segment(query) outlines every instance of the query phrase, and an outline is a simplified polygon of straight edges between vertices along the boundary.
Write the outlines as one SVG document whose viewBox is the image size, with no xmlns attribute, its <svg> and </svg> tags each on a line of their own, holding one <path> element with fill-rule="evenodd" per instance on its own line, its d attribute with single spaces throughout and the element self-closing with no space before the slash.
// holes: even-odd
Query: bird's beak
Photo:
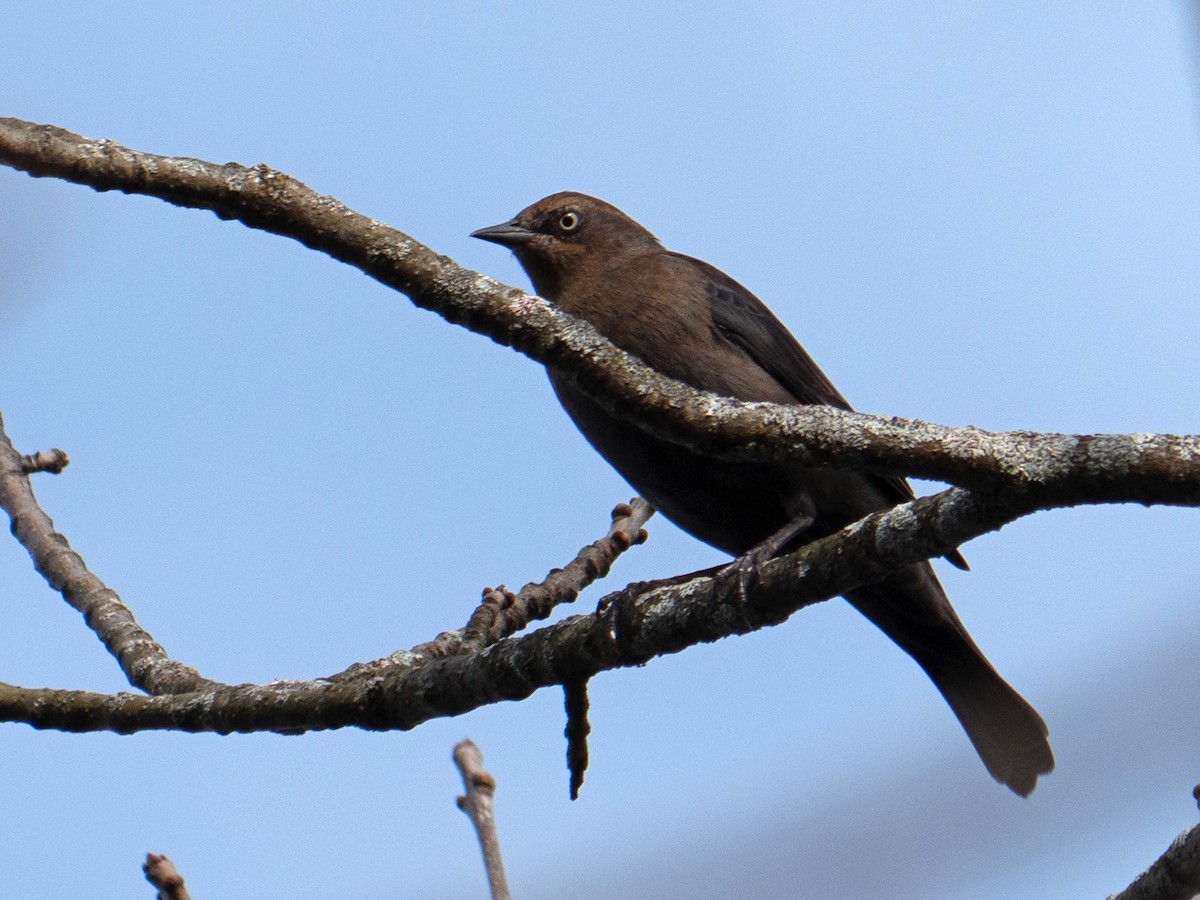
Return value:
<svg viewBox="0 0 1200 900">
<path fill-rule="evenodd" d="M 504 246 L 513 248 L 528 242 L 537 234 L 517 224 L 516 219 L 504 223 L 479 229 L 471 233 L 471 236 L 477 238 Z"/>
</svg>

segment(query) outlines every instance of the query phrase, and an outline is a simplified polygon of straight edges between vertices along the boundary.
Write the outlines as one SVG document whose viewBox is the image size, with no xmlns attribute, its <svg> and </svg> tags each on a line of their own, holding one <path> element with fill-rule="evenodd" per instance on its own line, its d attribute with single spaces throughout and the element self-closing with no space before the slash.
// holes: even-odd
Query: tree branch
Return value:
<svg viewBox="0 0 1200 900">
<path fill-rule="evenodd" d="M 161 645 L 138 624 L 132 613 L 116 593 L 88 570 L 84 561 L 70 546 L 66 538 L 55 530 L 52 521 L 38 505 L 29 479 L 27 459 L 15 450 L 5 431 L 0 416 L 0 506 L 9 516 L 13 534 L 31 556 L 36 569 L 68 604 L 83 614 L 85 621 L 115 658 L 131 684 L 150 693 L 180 693 L 205 689 L 216 685 L 191 668 L 171 659 Z"/>
<path fill-rule="evenodd" d="M 375 730 L 408 730 L 430 719 L 460 715 L 485 704 L 523 699 L 539 688 L 568 683 L 616 668 L 638 666 L 657 656 L 782 622 L 799 609 L 879 579 L 903 565 L 945 553 L 954 546 L 1034 510 L 1007 495 L 987 495 L 955 487 L 870 516 L 838 532 L 767 563 L 743 603 L 736 572 L 674 580 L 666 584 L 634 584 L 603 599 L 594 614 L 578 616 L 466 655 L 432 658 L 409 655 L 408 664 L 346 680 L 238 685 L 173 696 L 106 695 L 82 691 L 34 690 L 0 683 L 0 719 L 71 732 L 161 730 L 200 732 L 302 731 L 354 726 Z"/>
<path fill-rule="evenodd" d="M 1096 501 L 1200 505 L 1200 437 L 1161 435 L 1061 435 L 946 427 L 911 420 L 850 413 L 826 407 L 749 404 L 698 391 L 664 377 L 612 345 L 587 324 L 556 309 L 552 304 L 463 268 L 405 234 L 358 213 L 267 166 L 218 165 L 195 159 L 142 153 L 106 140 L 91 140 L 53 126 L 0 117 L 0 161 L 34 175 L 60 178 L 96 188 L 158 197 L 181 206 L 212 210 L 220 217 L 291 238 L 350 265 L 409 296 L 416 304 L 564 372 L 591 396 L 655 434 L 711 453 L 757 459 L 783 459 L 943 480 L 963 486 L 988 487 L 1003 483 L 1042 488 L 1051 493 L 1085 487 Z"/>
<path fill-rule="evenodd" d="M 303 730 L 346 726 L 407 729 L 433 717 L 456 715 L 485 704 L 524 697 L 543 686 L 576 683 L 608 669 L 641 664 L 655 656 L 782 621 L 801 607 L 878 580 L 903 565 L 948 552 L 959 544 L 1039 509 L 1105 501 L 1200 505 L 1200 436 L 998 433 L 850 413 L 828 408 L 741 403 L 692 390 L 654 372 L 551 304 L 460 267 L 404 234 L 355 212 L 263 164 L 250 168 L 140 153 L 107 141 L 92 141 L 53 127 L 0 118 L 0 160 L 38 176 L 55 176 L 95 187 L 156 196 L 295 239 L 356 267 L 439 314 L 568 373 L 584 390 L 652 432 L 707 451 L 744 458 L 781 459 L 941 478 L 963 485 L 868 517 L 767 566 L 743 605 L 734 576 L 682 578 L 665 585 L 633 585 L 603 600 L 600 610 L 462 655 L 436 657 L 429 644 L 397 657 L 397 665 L 345 679 L 235 686 L 212 685 L 187 669 L 179 683 L 158 675 L 174 666 L 113 593 L 90 574 L 36 505 L 20 462 L 8 460 L 0 476 L 15 530 L 51 583 L 85 614 L 135 684 L 160 692 L 178 689 L 194 676 L 193 690 L 175 697 L 112 696 L 0 686 L 0 718 L 74 731 L 174 728 L 191 731 Z M 513 627 L 494 619 L 475 629 L 484 645 Z"/>
<path fill-rule="evenodd" d="M 453 752 L 453 759 L 463 779 L 466 795 L 458 797 L 457 806 L 467 815 L 475 829 L 482 851 L 492 900 L 511 900 L 511 893 L 508 886 L 503 864 L 494 811 L 494 798 L 496 783 L 494 777 L 484 769 L 482 753 L 473 741 L 463 740 L 456 745 Z"/>
<path fill-rule="evenodd" d="M 1200 824 L 1177 836 L 1168 849 L 1144 872 L 1119 894 L 1110 895 L 1108 900 L 1191 900 L 1200 894 Z"/>
<path fill-rule="evenodd" d="M 416 665 L 432 659 L 480 650 L 524 629 L 533 620 L 547 618 L 557 605 L 574 601 L 580 592 L 598 579 L 606 576 L 616 558 L 633 545 L 643 543 L 648 537 L 642 526 L 655 511 L 643 498 L 633 498 L 629 504 L 620 504 L 612 510 L 612 523 L 606 536 L 581 549 L 574 560 L 565 567 L 552 569 L 543 581 L 526 584 L 516 595 L 503 586 L 484 589 L 483 598 L 464 628 L 440 634 L 433 640 L 368 663 L 356 663 L 342 672 L 326 677 L 330 681 L 340 681 L 371 676 L 391 667 Z"/>
<path fill-rule="evenodd" d="M 467 649 L 481 649 L 522 630 L 532 621 L 548 618 L 555 607 L 562 603 L 573 602 L 582 590 L 599 578 L 606 576 L 617 556 L 634 544 L 643 543 L 647 538 L 643 525 L 655 511 L 643 498 L 633 498 L 630 504 L 619 504 L 612 512 L 612 525 L 605 537 L 581 549 L 574 560 L 564 568 L 553 570 L 541 583 L 528 583 L 515 595 L 503 588 L 485 590 L 484 599 L 464 629 L 462 643 Z"/>
</svg>

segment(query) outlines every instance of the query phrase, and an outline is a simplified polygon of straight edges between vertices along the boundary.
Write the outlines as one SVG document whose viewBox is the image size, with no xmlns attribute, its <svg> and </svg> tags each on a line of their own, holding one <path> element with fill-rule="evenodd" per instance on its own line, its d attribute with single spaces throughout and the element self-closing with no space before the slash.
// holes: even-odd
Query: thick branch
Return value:
<svg viewBox="0 0 1200 900">
<path fill-rule="evenodd" d="M 1157 435 L 1063 435 L 1022 432 L 999 433 L 843 412 L 825 407 L 779 407 L 766 404 L 747 404 L 694 391 L 657 373 L 611 345 L 587 324 L 566 315 L 547 302 L 463 268 L 405 234 L 355 212 L 265 164 L 252 167 L 141 153 L 108 141 L 90 140 L 56 127 L 0 117 L 0 161 L 38 176 L 52 176 L 107 190 L 155 196 L 178 205 L 212 210 L 219 216 L 291 238 L 353 266 L 409 296 L 417 304 L 565 372 L 590 395 L 657 434 L 710 452 L 749 458 L 790 458 L 806 462 L 939 479 L 965 486 L 982 487 L 1006 483 L 1041 487 L 1053 493 L 1083 489 L 1096 501 L 1200 505 L 1200 438 Z"/>
<path fill-rule="evenodd" d="M 29 479 L 27 458 L 16 451 L 4 430 L 0 416 L 0 507 L 10 516 L 12 533 L 29 553 L 37 570 L 67 603 L 83 614 L 86 622 L 116 659 L 130 683 L 151 693 L 181 693 L 216 686 L 193 669 L 170 659 L 163 647 L 141 627 L 117 594 L 88 570 L 84 562 L 37 504 Z"/>
<path fill-rule="evenodd" d="M 1110 895 L 1109 900 L 1190 900 L 1200 894 L 1200 824 L 1178 835 L 1164 854 L 1124 890 L 1115 895 Z"/>
<path fill-rule="evenodd" d="M 487 704 L 525 698 L 539 688 L 581 680 L 604 670 L 641 665 L 653 657 L 784 621 L 796 610 L 879 579 L 905 564 L 945 553 L 955 546 L 1036 509 L 1032 504 L 956 488 L 872 516 L 766 565 L 744 604 L 739 598 L 737 573 L 650 586 L 632 585 L 604 599 L 595 614 L 577 616 L 471 654 L 431 659 L 412 657 L 409 665 L 346 681 L 289 682 L 226 687 L 200 693 L 152 697 L 27 689 L 0 684 L 0 721 L 21 721 L 37 727 L 77 732 L 159 730 L 242 732 L 274 730 L 288 732 L 354 726 L 372 729 L 410 729 L 431 718 L 455 716 Z"/>
<path fill-rule="evenodd" d="M 410 728 L 431 717 L 459 714 L 483 704 L 526 696 L 541 686 L 569 683 L 692 645 L 781 621 L 800 607 L 879 579 L 902 565 L 933 556 L 1037 509 L 1102 501 L 1200 505 L 1200 437 L 1004 434 L 847 413 L 827 408 L 747 404 L 696 392 L 659 375 L 544 301 L 465 270 L 415 241 L 263 165 L 250 168 L 138 153 L 107 141 L 92 141 L 53 127 L 0 118 L 0 159 L 35 175 L 60 177 L 95 187 L 151 195 L 287 236 L 357 267 L 429 309 L 570 374 L 584 390 L 658 434 L 718 453 L 765 459 L 781 458 L 940 478 L 968 485 L 870 517 L 766 567 L 746 606 L 726 602 L 728 579 L 700 578 L 646 590 L 633 586 L 613 597 L 596 616 L 580 616 L 474 653 L 438 659 L 411 653 L 405 665 L 343 681 L 211 688 L 177 697 L 110 697 L 81 693 L 0 689 L 0 717 L 68 730 L 167 728 L 221 731 L 298 730 L 356 725 L 369 728 Z M 111 591 L 92 579 L 47 520 L 20 536 L 43 572 L 61 561 L 67 573 L 47 575 L 93 622 L 95 609 L 111 609 L 135 643 L 149 641 Z M 29 511 L 21 506 L 14 515 L 14 530 L 29 529 Z M 86 601 L 76 596 L 71 579 L 86 583 Z M 166 657 L 155 643 L 145 658 Z"/>
</svg>

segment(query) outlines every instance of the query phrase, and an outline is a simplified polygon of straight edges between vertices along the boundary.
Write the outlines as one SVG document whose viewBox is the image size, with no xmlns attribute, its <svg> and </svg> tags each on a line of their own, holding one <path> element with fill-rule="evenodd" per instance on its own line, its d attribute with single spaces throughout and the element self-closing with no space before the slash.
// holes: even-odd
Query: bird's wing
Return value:
<svg viewBox="0 0 1200 900">
<path fill-rule="evenodd" d="M 852 407 L 788 330 L 759 299 L 743 286 L 708 263 L 678 254 L 670 254 L 698 269 L 704 277 L 714 327 L 723 338 L 736 346 L 771 376 L 801 404 L 827 405 L 850 411 Z M 898 476 L 868 476 L 892 503 L 908 502 L 916 497 L 907 481 Z M 953 565 L 965 569 L 967 564 L 957 550 L 945 556 Z"/>
<path fill-rule="evenodd" d="M 703 276 L 714 328 L 721 336 L 744 352 L 794 397 L 797 403 L 827 405 L 850 411 L 851 406 L 793 336 L 761 301 L 743 286 L 708 263 L 687 257 L 681 257 L 692 266 L 698 268 Z"/>
</svg>

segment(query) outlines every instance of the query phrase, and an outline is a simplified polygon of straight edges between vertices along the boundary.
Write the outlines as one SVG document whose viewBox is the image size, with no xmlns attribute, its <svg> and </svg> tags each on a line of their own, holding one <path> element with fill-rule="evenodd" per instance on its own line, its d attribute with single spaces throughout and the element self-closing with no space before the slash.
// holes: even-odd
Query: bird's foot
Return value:
<svg viewBox="0 0 1200 900">
<path fill-rule="evenodd" d="M 720 576 L 737 575 L 737 600 L 743 605 L 747 603 L 750 590 L 754 587 L 761 575 L 761 568 L 775 553 L 777 548 L 773 547 L 769 541 L 755 547 L 737 557 L 720 571 Z"/>
<path fill-rule="evenodd" d="M 721 575 L 738 574 L 738 600 L 744 606 L 747 602 L 749 592 L 758 581 L 763 565 L 778 554 L 783 547 L 796 536 L 812 525 L 814 518 L 811 501 L 806 498 L 801 507 L 801 511 L 780 529 L 737 557 L 721 571 Z"/>
</svg>

